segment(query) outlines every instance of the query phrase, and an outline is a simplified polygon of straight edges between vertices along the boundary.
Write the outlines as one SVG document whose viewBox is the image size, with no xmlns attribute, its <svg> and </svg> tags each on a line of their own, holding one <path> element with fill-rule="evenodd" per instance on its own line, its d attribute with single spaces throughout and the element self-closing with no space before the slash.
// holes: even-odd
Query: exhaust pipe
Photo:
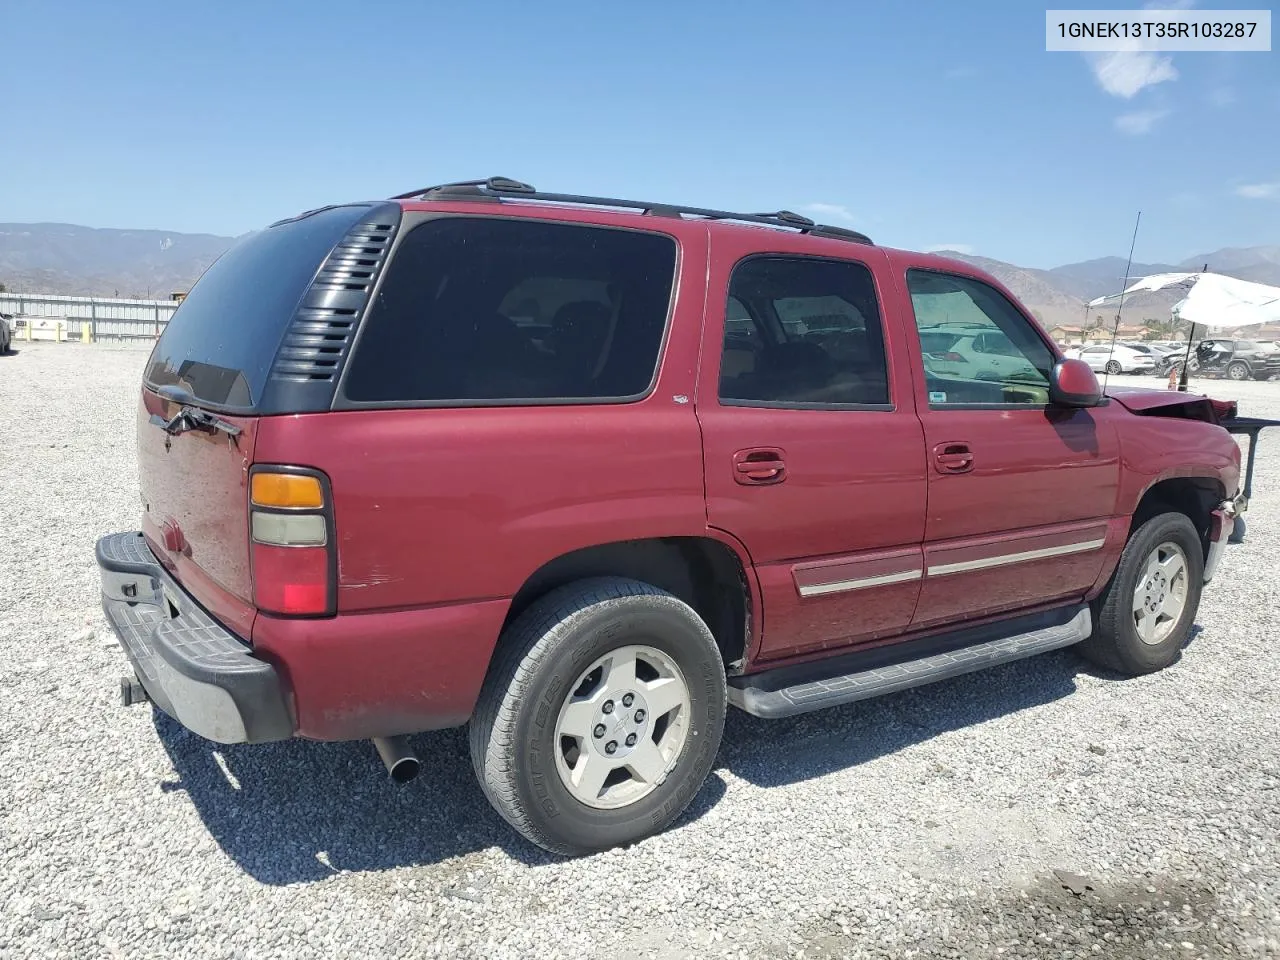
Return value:
<svg viewBox="0 0 1280 960">
<path fill-rule="evenodd" d="M 385 738 L 374 738 L 372 741 L 392 780 L 399 784 L 409 783 L 420 773 L 420 762 L 410 746 L 405 735 Z"/>
</svg>

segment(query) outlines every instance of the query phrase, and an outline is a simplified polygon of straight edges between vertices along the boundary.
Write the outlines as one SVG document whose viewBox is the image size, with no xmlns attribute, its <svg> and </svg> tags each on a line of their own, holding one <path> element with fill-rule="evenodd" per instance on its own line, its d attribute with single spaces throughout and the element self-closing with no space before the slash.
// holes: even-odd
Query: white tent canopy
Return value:
<svg viewBox="0 0 1280 960">
<path fill-rule="evenodd" d="M 1158 274 L 1141 278 L 1120 294 L 1095 299 L 1088 305 L 1093 306 L 1115 303 L 1132 293 L 1177 287 L 1188 288 L 1188 293 L 1174 308 L 1174 315 L 1181 319 L 1213 329 L 1233 328 L 1266 323 L 1280 323 L 1280 287 L 1247 281 L 1215 273 L 1202 272 Z"/>
</svg>

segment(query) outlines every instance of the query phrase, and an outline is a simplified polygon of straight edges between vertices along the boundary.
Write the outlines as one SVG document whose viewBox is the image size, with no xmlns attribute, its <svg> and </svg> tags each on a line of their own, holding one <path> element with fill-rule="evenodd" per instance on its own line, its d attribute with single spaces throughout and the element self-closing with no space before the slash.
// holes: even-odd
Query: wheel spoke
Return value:
<svg viewBox="0 0 1280 960">
<path fill-rule="evenodd" d="M 643 685 L 643 695 L 648 705 L 651 718 L 656 721 L 660 717 L 683 704 L 685 697 L 683 683 L 675 678 L 660 678 Z"/>
<path fill-rule="evenodd" d="M 578 700 L 571 702 L 566 709 L 558 731 L 562 735 L 571 736 L 581 739 L 589 738 L 593 724 L 599 695 L 590 698 Z"/>
<path fill-rule="evenodd" d="M 636 682 L 636 662 L 634 653 L 629 651 L 619 651 L 613 655 L 609 661 L 603 685 L 606 690 L 613 691 L 634 689 Z"/>
<path fill-rule="evenodd" d="M 1146 608 L 1145 604 L 1146 596 L 1143 590 L 1140 588 L 1134 592 L 1132 609 L 1135 614 L 1141 614 Z"/>
<path fill-rule="evenodd" d="M 1180 551 L 1170 551 L 1168 557 L 1159 563 L 1159 566 L 1171 584 L 1179 574 L 1184 574 L 1186 568 L 1184 559 Z"/>
<path fill-rule="evenodd" d="M 1160 568 L 1159 563 L 1159 551 L 1157 550 L 1150 555 L 1139 580 L 1149 580 L 1154 577 Z"/>
<path fill-rule="evenodd" d="M 646 737 L 626 759 L 625 764 L 638 779 L 650 784 L 657 784 L 664 778 L 667 771 L 665 761 L 657 746 Z"/>
<path fill-rule="evenodd" d="M 1154 642 L 1156 627 L 1156 615 L 1145 613 L 1136 619 L 1135 627 L 1140 638 L 1144 641 L 1149 643 Z"/>
<path fill-rule="evenodd" d="M 592 799 L 598 798 L 608 776 L 616 765 L 608 762 L 586 746 L 581 752 L 578 762 L 572 772 L 572 782 L 582 796 Z"/>
<path fill-rule="evenodd" d="M 1165 596 L 1160 608 L 1159 613 L 1170 620 L 1176 620 L 1182 613 L 1184 606 L 1184 600 L 1171 592 Z"/>
</svg>

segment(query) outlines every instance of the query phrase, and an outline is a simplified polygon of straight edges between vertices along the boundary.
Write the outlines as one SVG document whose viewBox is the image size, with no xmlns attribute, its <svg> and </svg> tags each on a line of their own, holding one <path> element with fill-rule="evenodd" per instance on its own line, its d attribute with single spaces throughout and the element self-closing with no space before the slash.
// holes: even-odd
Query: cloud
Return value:
<svg viewBox="0 0 1280 960">
<path fill-rule="evenodd" d="M 1095 79 L 1105 92 L 1113 96 L 1130 99 L 1147 87 L 1177 79 L 1179 75 L 1170 57 L 1158 55 L 1150 51 L 1132 50 L 1085 54 Z"/>
<path fill-rule="evenodd" d="M 974 255 L 976 251 L 973 245 L 962 243 L 947 243 L 945 244 L 937 244 L 926 247 L 924 252 L 935 253 L 950 252 L 968 255 Z"/>
<path fill-rule="evenodd" d="M 857 219 L 846 206 L 826 203 L 811 203 L 803 207 L 804 211 L 829 220 L 837 220 L 853 224 Z"/>
<path fill-rule="evenodd" d="M 1280 182 L 1249 184 L 1238 186 L 1234 192 L 1240 197 L 1247 199 L 1280 200 Z"/>
<path fill-rule="evenodd" d="M 1143 111 L 1136 111 L 1117 116 L 1115 120 L 1115 127 L 1122 133 L 1133 136 L 1145 135 L 1150 132 L 1158 122 L 1168 115 L 1170 111 L 1162 109 L 1154 109 Z"/>
</svg>

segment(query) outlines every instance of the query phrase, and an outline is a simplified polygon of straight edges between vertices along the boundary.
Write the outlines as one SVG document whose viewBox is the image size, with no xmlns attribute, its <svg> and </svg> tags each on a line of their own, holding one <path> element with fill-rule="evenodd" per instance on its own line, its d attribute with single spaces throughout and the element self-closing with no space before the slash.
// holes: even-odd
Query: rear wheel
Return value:
<svg viewBox="0 0 1280 960">
<path fill-rule="evenodd" d="M 726 709 L 725 671 L 715 640 L 697 613 L 681 600 L 648 584 L 615 577 L 578 582 L 551 592 L 519 617 L 505 633 L 470 726 L 472 761 L 486 797 L 503 818 L 532 842 L 555 854 L 577 855 L 632 842 L 665 829 L 688 806 L 710 771 L 720 744 Z"/>
<path fill-rule="evenodd" d="M 1081 653 L 1096 664 L 1130 675 L 1152 673 L 1174 663 L 1184 645 L 1197 612 L 1203 581 L 1203 550 L 1198 532 L 1185 513 L 1165 512 L 1148 519 L 1132 534 L 1109 584 L 1094 606 L 1095 620 L 1093 635 L 1080 646 Z"/>
<path fill-rule="evenodd" d="M 1120 362 L 1115 360 L 1109 360 L 1105 366 L 1105 373 L 1113 375 L 1122 373 L 1122 366 Z"/>
<path fill-rule="evenodd" d="M 1234 361 L 1227 368 L 1227 374 L 1228 378 L 1234 381 L 1242 381 L 1249 378 L 1251 370 L 1247 364 L 1241 361 Z"/>
</svg>

